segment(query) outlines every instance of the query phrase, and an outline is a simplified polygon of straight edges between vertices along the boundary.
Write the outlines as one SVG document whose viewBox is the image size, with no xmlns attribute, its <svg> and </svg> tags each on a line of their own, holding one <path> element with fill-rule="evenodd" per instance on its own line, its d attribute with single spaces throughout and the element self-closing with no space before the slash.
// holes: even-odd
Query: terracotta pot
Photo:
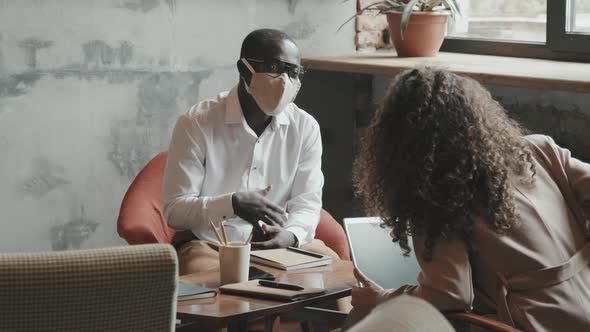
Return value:
<svg viewBox="0 0 590 332">
<path fill-rule="evenodd" d="M 387 13 L 387 17 L 389 25 L 390 34 L 398 55 L 402 57 L 432 57 L 437 55 L 444 39 L 445 32 L 449 15 L 449 12 L 415 12 L 411 14 L 403 40 L 401 36 L 401 22 L 402 12 L 393 12 Z"/>
</svg>

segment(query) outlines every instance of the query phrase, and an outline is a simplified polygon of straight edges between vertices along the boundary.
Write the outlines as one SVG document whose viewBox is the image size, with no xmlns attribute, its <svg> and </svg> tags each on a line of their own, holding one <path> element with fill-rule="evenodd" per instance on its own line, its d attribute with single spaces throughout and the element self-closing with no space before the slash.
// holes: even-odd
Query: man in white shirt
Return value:
<svg viewBox="0 0 590 332">
<path fill-rule="evenodd" d="M 196 105 L 178 119 L 171 141 L 164 180 L 163 201 L 164 214 L 170 226 L 178 231 L 174 243 L 178 250 L 181 275 L 218 268 L 218 254 L 206 241 L 217 242 L 209 221 L 218 226 L 224 219 L 229 242 L 245 242 L 253 232 L 252 249 L 265 249 L 298 246 L 338 258 L 337 255 L 314 237 L 322 202 L 323 175 L 321 169 L 322 146 L 319 125 L 313 117 L 292 103 L 301 85 L 300 77 L 303 73 L 298 46 L 284 33 L 278 30 L 262 29 L 251 32 L 243 41 L 240 59 L 237 64 L 241 80 L 233 89 Z"/>
</svg>

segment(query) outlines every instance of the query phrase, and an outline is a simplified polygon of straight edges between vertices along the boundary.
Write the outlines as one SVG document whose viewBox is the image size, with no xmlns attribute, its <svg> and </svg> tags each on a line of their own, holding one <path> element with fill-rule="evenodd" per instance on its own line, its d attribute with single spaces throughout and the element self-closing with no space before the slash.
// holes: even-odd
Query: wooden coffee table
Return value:
<svg viewBox="0 0 590 332">
<path fill-rule="evenodd" d="M 330 265 L 306 269 L 287 271 L 256 264 L 252 264 L 275 275 L 276 281 L 297 284 L 306 287 L 322 287 L 328 291 L 324 294 L 299 301 L 285 302 L 232 295 L 220 294 L 213 298 L 178 302 L 177 307 L 177 318 L 183 320 L 194 322 L 200 325 L 216 327 L 227 326 L 229 331 L 246 331 L 247 322 L 265 317 L 265 330 L 272 331 L 274 325 L 276 328 L 276 318 L 282 314 L 299 310 L 317 303 L 340 298 L 350 295 L 351 288 L 356 282 L 352 273 L 353 267 L 352 262 L 339 260 Z M 180 279 L 214 289 L 219 289 L 219 272 L 213 271 L 183 276 Z"/>
</svg>

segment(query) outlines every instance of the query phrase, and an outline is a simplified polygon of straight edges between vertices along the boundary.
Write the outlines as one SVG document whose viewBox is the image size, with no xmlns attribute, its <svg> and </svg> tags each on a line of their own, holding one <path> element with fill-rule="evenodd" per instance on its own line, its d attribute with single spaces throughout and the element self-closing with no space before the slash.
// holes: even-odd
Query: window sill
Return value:
<svg viewBox="0 0 590 332">
<path fill-rule="evenodd" d="M 380 52 L 371 53 L 360 53 L 351 55 L 315 57 L 310 56 L 302 58 L 302 64 L 306 69 L 378 75 L 394 75 L 404 70 L 422 65 L 430 65 L 447 69 L 455 73 L 472 77 L 485 84 L 503 85 L 517 87 L 590 93 L 590 63 L 581 63 L 547 60 L 496 56 L 441 52 L 438 57 L 428 58 L 399 58 L 392 51 Z"/>
</svg>

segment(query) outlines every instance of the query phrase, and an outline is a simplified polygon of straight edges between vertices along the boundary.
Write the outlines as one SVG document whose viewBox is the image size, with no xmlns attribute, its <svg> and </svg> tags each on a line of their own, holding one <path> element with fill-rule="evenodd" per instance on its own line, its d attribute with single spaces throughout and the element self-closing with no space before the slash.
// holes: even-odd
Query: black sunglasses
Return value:
<svg viewBox="0 0 590 332">
<path fill-rule="evenodd" d="M 246 60 L 250 63 L 254 70 L 259 73 L 266 73 L 277 74 L 273 77 L 277 77 L 286 72 L 291 79 L 297 79 L 302 80 L 305 72 L 303 66 L 289 63 L 279 60 L 273 59 L 270 63 L 263 60 L 246 58 Z"/>
</svg>

